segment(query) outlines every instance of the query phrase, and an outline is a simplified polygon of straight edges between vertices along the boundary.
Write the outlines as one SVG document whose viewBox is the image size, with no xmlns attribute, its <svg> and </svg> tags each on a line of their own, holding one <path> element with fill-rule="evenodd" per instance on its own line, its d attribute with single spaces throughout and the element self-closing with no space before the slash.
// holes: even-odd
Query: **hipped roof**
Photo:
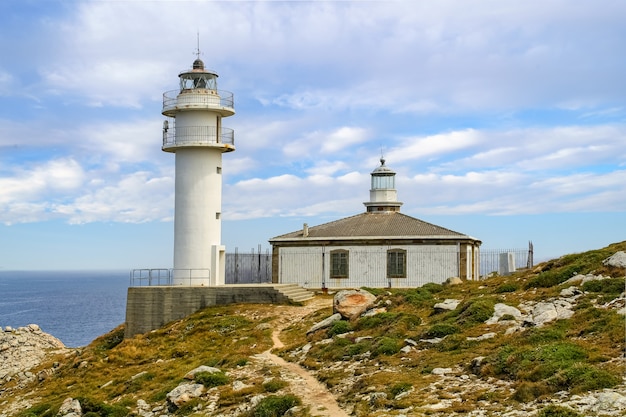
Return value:
<svg viewBox="0 0 626 417">
<path fill-rule="evenodd" d="M 377 238 L 404 239 L 431 239 L 480 241 L 470 236 L 405 215 L 399 212 L 367 212 L 316 226 L 308 227 L 308 236 L 305 237 L 303 229 L 275 237 L 269 240 L 270 243 L 289 242 L 304 240 L 359 240 Z"/>
</svg>

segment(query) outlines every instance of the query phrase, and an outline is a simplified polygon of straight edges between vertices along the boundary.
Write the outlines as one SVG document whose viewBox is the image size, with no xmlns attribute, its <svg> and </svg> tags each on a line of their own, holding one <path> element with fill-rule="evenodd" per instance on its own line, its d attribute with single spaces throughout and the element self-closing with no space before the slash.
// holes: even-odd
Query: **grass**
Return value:
<svg viewBox="0 0 626 417">
<path fill-rule="evenodd" d="M 470 374 L 469 365 L 478 355 L 484 357 L 484 364 L 474 377 L 499 381 L 502 387 L 487 391 L 483 389 L 462 393 L 465 401 L 438 412 L 424 412 L 434 416 L 462 414 L 478 402 L 490 401 L 490 407 L 502 407 L 513 399 L 523 403 L 548 397 L 558 391 L 581 393 L 612 387 L 621 382 L 620 356 L 625 349 L 623 316 L 599 306 L 622 294 L 625 284 L 623 272 L 602 265 L 601 261 L 617 250 L 626 250 L 626 241 L 603 249 L 566 256 L 514 274 L 456 286 L 428 284 L 418 289 L 372 289 L 385 312 L 351 321 L 338 321 L 328 328 L 307 336 L 306 332 L 311 326 L 332 314 L 332 308 L 319 309 L 288 327 L 279 334 L 286 347 L 279 353 L 287 360 L 296 361 L 303 357 L 302 366 L 316 372 L 321 381 L 341 393 L 341 402 L 352 405 L 356 416 L 373 415 L 379 406 L 389 410 L 413 407 L 418 410 L 428 403 L 426 392 L 444 398 L 451 395 L 450 389 L 430 372 L 437 367 L 464 367 L 463 372 Z M 152 405 L 165 403 L 167 393 L 184 381 L 181 376 L 201 365 L 215 366 L 223 372 L 216 374 L 196 374 L 196 381 L 203 384 L 219 397 L 218 404 L 223 410 L 234 408 L 258 395 L 268 395 L 250 411 L 249 416 L 277 416 L 301 402 L 274 367 L 250 368 L 258 365 L 252 357 L 272 347 L 271 329 L 257 330 L 258 323 L 273 323 L 281 317 L 280 306 L 256 305 L 207 308 L 155 331 L 129 339 L 123 339 L 123 327 L 118 328 L 66 356 L 55 357 L 40 367 L 56 370 L 47 380 L 26 386 L 23 392 L 37 399 L 31 408 L 19 413 L 17 417 L 55 417 L 64 398 L 81 398 L 92 416 L 125 417 L 140 397 Z M 591 272 L 613 277 L 602 281 L 590 281 L 580 288 L 585 292 L 577 299 L 574 317 L 506 335 L 502 324 L 488 325 L 484 322 L 493 315 L 494 305 L 499 302 L 515 305 L 557 297 L 562 288 L 560 284 L 575 272 L 583 274 Z M 575 411 L 551 405 L 539 411 L 540 417 L 576 417 Z M 455 311 L 434 314 L 433 305 L 448 298 L 462 301 Z M 194 408 L 204 406 L 204 399 L 196 399 L 178 410 L 176 415 L 194 415 Z M 466 340 L 489 332 L 498 332 L 497 338 L 478 341 Z M 373 391 L 386 394 L 371 402 L 358 399 Z M 406 339 L 414 339 L 418 345 L 410 352 L 401 352 Z M 247 387 L 235 392 L 229 382 L 243 380 Z M 254 320 L 242 314 L 243 310 L 255 311 L 260 319 Z M 3 384 L 2 389 L 17 389 L 17 379 Z M 420 339 L 444 338 L 441 343 L 431 345 Z M 298 353 L 305 344 L 311 344 L 307 354 Z M 247 375 L 244 379 L 230 376 L 238 372 Z M 396 401 L 397 395 L 408 391 L 408 395 Z"/>
</svg>

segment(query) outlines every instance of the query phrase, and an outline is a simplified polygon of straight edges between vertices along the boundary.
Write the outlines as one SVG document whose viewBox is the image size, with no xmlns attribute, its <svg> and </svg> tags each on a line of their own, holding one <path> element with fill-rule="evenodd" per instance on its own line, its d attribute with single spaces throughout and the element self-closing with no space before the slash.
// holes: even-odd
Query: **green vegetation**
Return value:
<svg viewBox="0 0 626 417">
<path fill-rule="evenodd" d="M 568 408 L 560 406 L 553 405 L 549 405 L 543 409 L 539 412 L 538 417 L 583 417 L 580 414 Z"/>
<path fill-rule="evenodd" d="M 250 412 L 250 417 L 278 417 L 282 416 L 290 409 L 301 404 L 300 399 L 293 395 L 286 395 L 282 396 L 269 396 L 261 400 L 257 406 Z"/>
<path fill-rule="evenodd" d="M 222 372 L 200 372 L 195 375 L 194 380 L 208 388 L 215 387 L 227 384 L 229 381 L 228 377 Z"/>
<path fill-rule="evenodd" d="M 285 347 L 273 352 L 316 373 L 319 380 L 340 394 L 339 401 L 353 408 L 355 416 L 364 417 L 388 410 L 390 416 L 412 406 L 416 413 L 432 416 L 462 415 L 487 401 L 494 410 L 533 401 L 548 399 L 559 390 L 577 394 L 614 387 L 622 382 L 623 363 L 617 360 L 624 352 L 624 317 L 602 306 L 622 294 L 625 286 L 624 271 L 602 265 L 601 261 L 619 250 L 626 250 L 626 241 L 603 249 L 565 256 L 506 277 L 495 276 L 479 282 L 466 282 L 460 285 L 427 284 L 420 288 L 371 290 L 377 297 L 377 305 L 386 307 L 376 314 L 349 321 L 338 321 L 329 327 L 307 335 L 308 328 L 333 314 L 331 304 L 293 322 L 279 334 Z M 55 417 L 63 401 L 69 397 L 79 399 L 86 417 L 125 417 L 135 412 L 137 399 L 142 398 L 152 407 L 165 404 L 167 394 L 183 381 L 183 376 L 200 365 L 214 366 L 223 371 L 218 373 L 196 373 L 195 380 L 205 386 L 226 415 L 256 396 L 267 396 L 248 412 L 249 417 L 282 415 L 291 408 L 301 404 L 293 385 L 284 380 L 276 366 L 259 362 L 257 355 L 273 347 L 272 332 L 285 318 L 280 306 L 262 305 L 234 305 L 208 308 L 150 333 L 124 340 L 122 326 L 95 340 L 91 345 L 54 358 L 31 372 L 36 375 L 41 369 L 55 369 L 45 380 L 31 382 L 20 391 L 17 378 L 2 384 L 2 390 L 30 396 L 33 406 L 10 417 Z M 610 276 L 609 279 L 589 281 L 578 287 L 584 292 L 576 298 L 573 316 L 567 319 L 549 322 L 543 326 L 504 333 L 511 323 L 485 324 L 493 316 L 495 303 L 521 306 L 558 297 L 563 285 L 574 273 Z M 490 378 L 498 382 L 473 390 L 457 385 L 452 387 L 432 372 L 434 368 L 459 368 L 483 382 Z M 175 415 L 199 417 L 206 408 L 207 397 L 190 400 L 176 409 Z M 552 405 L 538 411 L 538 417 L 581 417 L 569 408 Z M 460 304 L 454 311 L 434 312 L 434 305 L 446 299 L 459 299 Z M 453 400 L 449 407 L 439 410 L 420 408 L 437 400 Z M 475 338 L 490 332 L 497 333 L 495 338 L 480 340 Z M 244 387 L 235 391 L 231 381 L 243 381 Z M 476 357 L 482 357 L 481 366 L 470 365 Z M 261 330 L 260 323 L 270 323 L 272 328 Z M 427 342 L 435 338 L 443 338 L 439 343 Z M 302 408 L 299 415 L 310 415 Z"/>
</svg>

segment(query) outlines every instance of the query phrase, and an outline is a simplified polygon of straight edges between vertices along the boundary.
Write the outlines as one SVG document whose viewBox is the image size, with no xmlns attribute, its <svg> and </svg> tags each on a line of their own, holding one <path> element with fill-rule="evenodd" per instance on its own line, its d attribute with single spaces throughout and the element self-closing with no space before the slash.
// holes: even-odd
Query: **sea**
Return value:
<svg viewBox="0 0 626 417">
<path fill-rule="evenodd" d="M 0 326 L 3 330 L 8 326 L 16 328 L 33 324 L 39 325 L 42 330 L 58 338 L 68 347 L 79 347 L 86 346 L 96 338 L 107 333 L 125 322 L 126 298 L 130 280 L 128 271 L 12 271 L 0 270 Z"/>
</svg>

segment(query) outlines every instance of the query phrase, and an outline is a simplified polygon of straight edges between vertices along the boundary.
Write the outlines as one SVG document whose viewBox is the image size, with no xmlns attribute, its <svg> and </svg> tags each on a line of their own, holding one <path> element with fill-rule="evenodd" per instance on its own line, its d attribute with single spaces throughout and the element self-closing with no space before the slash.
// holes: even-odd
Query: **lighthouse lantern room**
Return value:
<svg viewBox="0 0 626 417">
<path fill-rule="evenodd" d="M 174 232 L 174 261 L 172 279 L 173 285 L 191 285 L 212 286 L 224 284 L 225 266 L 225 249 L 221 242 L 222 153 L 235 151 L 233 130 L 222 127 L 222 118 L 234 115 L 233 93 L 217 89 L 217 74 L 205 68 L 198 55 L 191 69 L 179 73 L 179 89 L 163 93 L 163 113 L 166 119 L 163 123 L 163 151 L 175 153 L 175 209 Z"/>
</svg>

